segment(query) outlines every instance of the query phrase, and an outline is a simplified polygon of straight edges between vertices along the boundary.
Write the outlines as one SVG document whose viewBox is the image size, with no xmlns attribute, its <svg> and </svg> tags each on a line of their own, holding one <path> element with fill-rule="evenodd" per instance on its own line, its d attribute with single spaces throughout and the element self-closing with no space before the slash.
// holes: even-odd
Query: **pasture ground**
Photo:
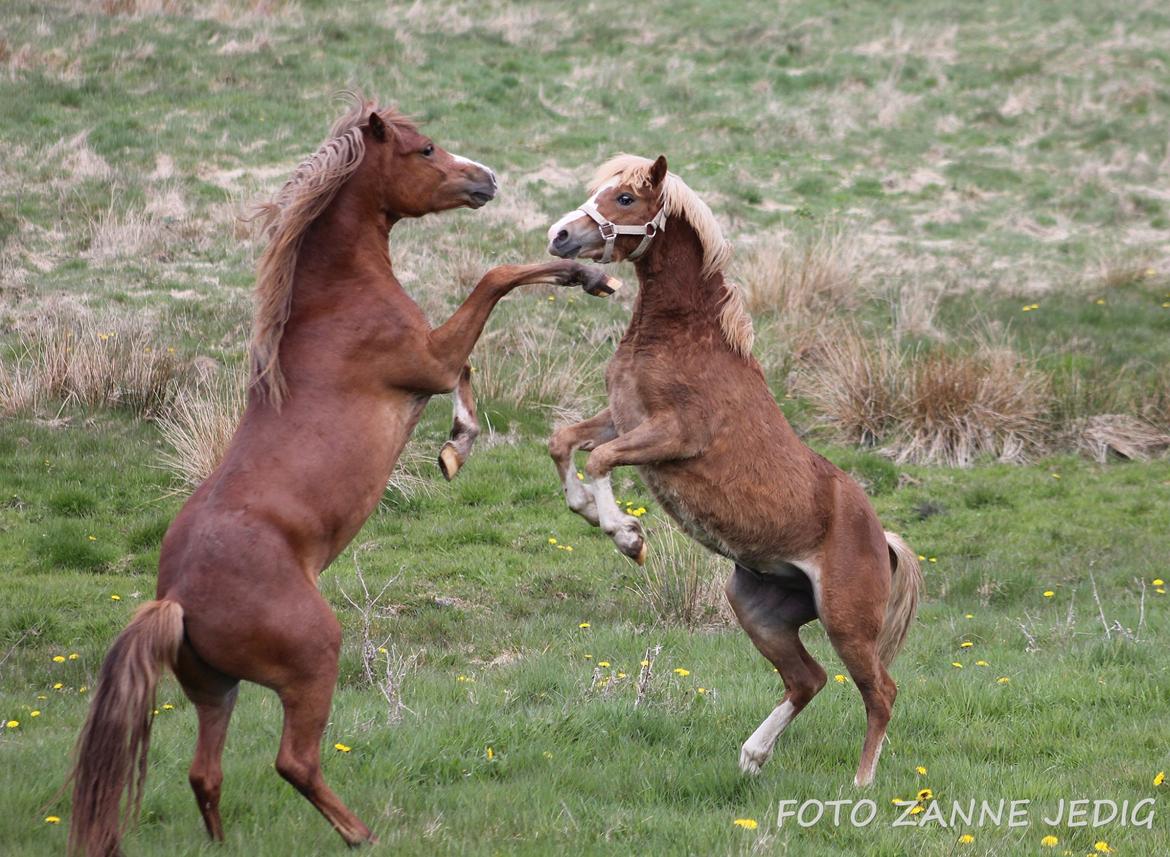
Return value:
<svg viewBox="0 0 1170 857">
<path fill-rule="evenodd" d="M 1020 353 L 1052 381 L 1058 413 L 1164 412 L 1170 340 L 1169 11 L 1155 2 L 765 4 L 465 3 L 103 2 L 5 0 L 0 28 L 0 316 L 5 385 L 44 348 L 43 329 L 58 323 L 125 337 L 221 376 L 243 362 L 256 242 L 235 219 L 318 143 L 335 109 L 328 96 L 347 83 L 397 102 L 449 148 L 495 166 L 504 191 L 490 207 L 405 225 L 393 234 L 396 270 L 433 319 L 443 318 L 488 265 L 543 257 L 545 225 L 579 202 L 590 169 L 617 149 L 659 153 L 713 205 L 745 265 L 832 237 L 828 262 L 847 288 L 826 305 L 796 307 L 809 328 L 848 314 L 871 338 L 897 337 L 900 347 L 958 349 L 989 335 Z M 757 306 L 758 353 L 791 421 L 820 450 L 864 481 L 884 521 L 926 557 L 927 600 L 894 673 L 902 689 L 875 788 L 859 794 L 850 785 L 865 721 L 855 687 L 832 681 L 784 737 L 758 779 L 737 772 L 738 747 L 776 702 L 780 683 L 735 625 L 667 627 L 635 593 L 643 574 L 564 507 L 542 444 L 554 420 L 599 406 L 602 366 L 628 314 L 634 282 L 627 268 L 627 295 L 605 302 L 548 290 L 517 292 L 499 309 L 475 358 L 485 435 L 463 474 L 447 486 L 430 463 L 448 429 L 448 402 L 433 402 L 414 438 L 408 490 L 396 490 L 320 583 L 347 629 L 341 679 L 325 741 L 325 776 L 394 854 L 1034 854 L 1054 834 L 1057 853 L 1170 854 L 1165 788 L 1154 777 L 1168 767 L 1168 598 L 1152 581 L 1170 577 L 1170 461 L 1099 464 L 1060 447 L 1022 466 L 985 460 L 966 470 L 894 464 L 883 454 L 836 445 L 809 401 L 784 395 L 800 357 L 800 334 L 775 307 Z M 152 588 L 160 538 L 180 504 L 154 418 L 167 410 L 33 395 L 0 421 L 0 718 L 20 724 L 0 729 L 0 853 L 62 854 L 69 806 L 54 802 L 104 649 Z M 251 686 L 242 692 L 225 755 L 225 848 L 207 845 L 186 782 L 195 714 L 170 679 L 162 685 L 142 820 L 127 842 L 129 854 L 275 855 L 342 852 L 341 840 L 272 770 L 281 722 L 275 697 Z M 941 802 L 1032 800 L 1029 826 L 895 827 L 892 801 L 926 788 Z M 403 676 L 401 721 L 388 726 L 384 699 L 362 674 L 357 568 L 376 591 L 388 582 L 370 633 L 413 665 Z M 1151 829 L 1114 822 L 1097 830 L 1043 824 L 1060 799 L 1156 800 Z M 873 798 L 879 814 L 869 827 L 776 825 L 779 800 Z M 633 474 L 623 475 L 617 494 L 646 508 L 653 552 L 666 524 Z M 831 675 L 843 671 L 817 625 L 804 635 Z M 644 703 L 634 707 L 640 660 L 661 645 Z M 174 382 L 198 395 L 192 368 Z"/>
</svg>

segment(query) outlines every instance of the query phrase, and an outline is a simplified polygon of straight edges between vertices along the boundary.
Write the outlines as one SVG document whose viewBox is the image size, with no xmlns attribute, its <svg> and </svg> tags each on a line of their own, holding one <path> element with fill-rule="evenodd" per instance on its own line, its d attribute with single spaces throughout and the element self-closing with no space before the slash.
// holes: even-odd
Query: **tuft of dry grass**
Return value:
<svg viewBox="0 0 1170 857">
<path fill-rule="evenodd" d="M 0 412 L 6 413 L 41 408 L 49 402 L 75 403 L 87 408 L 103 406 L 125 408 L 141 416 L 152 417 L 168 404 L 178 391 L 183 373 L 173 349 L 158 344 L 156 337 L 139 322 L 127 319 L 100 320 L 66 313 L 52 313 L 35 317 L 23 324 L 13 358 L 0 366 Z"/>
<path fill-rule="evenodd" d="M 1170 436 L 1144 420 L 1128 414 L 1099 414 L 1083 420 L 1074 430 L 1075 443 L 1077 450 L 1103 464 L 1113 459 L 1145 461 L 1170 449 Z"/>
<path fill-rule="evenodd" d="M 970 467 L 979 457 L 990 456 L 1004 461 L 1023 462 L 1041 454 L 1048 445 L 1053 397 L 1049 378 L 1008 347 L 983 340 L 967 351 L 921 350 L 907 354 L 899 351 L 892 341 L 868 339 L 855 330 L 821 340 L 796 369 L 794 389 L 808 400 L 849 442 L 883 446 L 896 461 Z"/>
<path fill-rule="evenodd" d="M 696 543 L 671 523 L 665 522 L 653 528 L 646 565 L 640 569 L 641 578 L 631 587 L 658 620 L 667 625 L 684 627 L 692 630 L 709 626 L 727 624 L 731 616 L 723 591 L 727 562 Z"/>
<path fill-rule="evenodd" d="M 840 227 L 825 227 L 818 233 L 798 240 L 756 245 L 739 266 L 738 275 L 749 311 L 753 314 L 769 313 L 801 319 L 835 310 L 847 309 L 856 305 L 860 287 L 860 255 L 856 245 Z"/>
</svg>

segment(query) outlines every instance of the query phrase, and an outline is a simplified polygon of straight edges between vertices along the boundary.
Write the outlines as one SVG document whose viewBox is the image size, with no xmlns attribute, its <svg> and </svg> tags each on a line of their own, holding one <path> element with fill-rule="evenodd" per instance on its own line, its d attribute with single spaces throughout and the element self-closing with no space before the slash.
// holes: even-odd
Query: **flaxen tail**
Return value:
<svg viewBox="0 0 1170 857">
<path fill-rule="evenodd" d="M 910 625 L 914 619 L 923 582 L 920 564 L 917 556 L 897 533 L 885 532 L 890 553 L 893 578 L 885 618 L 877 642 L 879 656 L 884 666 L 890 666 L 902 647 Z"/>
<path fill-rule="evenodd" d="M 73 795 L 68 854 L 89 857 L 115 857 L 121 853 L 120 840 L 127 825 L 136 817 L 142 798 L 153 715 L 155 691 L 163 667 L 173 668 L 183 636 L 183 608 L 174 601 L 163 600 L 144 603 L 115 641 L 105 658 L 89 713 L 78 742 L 72 775 Z M 127 798 L 124 811 L 121 798 L 125 792 Z"/>
</svg>

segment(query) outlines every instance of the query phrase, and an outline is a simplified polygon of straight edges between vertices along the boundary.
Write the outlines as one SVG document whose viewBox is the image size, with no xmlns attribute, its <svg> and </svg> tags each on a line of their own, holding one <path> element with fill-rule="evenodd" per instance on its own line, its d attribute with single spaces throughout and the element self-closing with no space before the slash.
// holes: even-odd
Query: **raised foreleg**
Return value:
<svg viewBox="0 0 1170 857">
<path fill-rule="evenodd" d="M 578 478 L 576 469 L 573 465 L 573 456 L 578 449 L 591 450 L 603 443 L 613 440 L 617 435 L 609 409 L 607 408 L 591 418 L 562 428 L 554 432 L 547 447 L 557 469 L 569 508 L 586 519 L 595 527 L 600 524 L 592 487 Z"/>
<path fill-rule="evenodd" d="M 470 454 L 473 445 L 480 432 L 471 382 L 471 366 L 465 363 L 453 395 L 454 403 L 453 423 L 449 438 L 442 448 L 439 455 L 439 467 L 445 478 L 449 481 L 453 479 Z"/>
<path fill-rule="evenodd" d="M 609 474 L 615 467 L 625 465 L 647 465 L 689 458 L 701 452 L 702 443 L 693 426 L 686 428 L 673 413 L 652 416 L 630 431 L 596 447 L 589 455 L 584 471 L 590 480 L 600 526 L 614 541 L 620 551 L 640 564 L 645 563 L 646 549 L 642 528 L 637 518 L 627 515 L 615 503 Z"/>
</svg>

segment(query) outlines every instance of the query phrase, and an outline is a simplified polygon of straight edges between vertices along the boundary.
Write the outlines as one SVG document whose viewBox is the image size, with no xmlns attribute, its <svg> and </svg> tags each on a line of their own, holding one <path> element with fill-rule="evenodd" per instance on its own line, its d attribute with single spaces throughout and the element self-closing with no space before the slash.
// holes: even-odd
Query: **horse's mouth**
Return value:
<svg viewBox="0 0 1170 857">
<path fill-rule="evenodd" d="M 469 204 L 471 208 L 476 209 L 481 208 L 494 198 L 494 194 L 482 191 L 474 191 L 469 194 Z"/>
<path fill-rule="evenodd" d="M 582 249 L 582 245 L 580 242 L 566 243 L 559 243 L 551 242 L 547 251 L 552 255 L 566 259 L 574 259 L 578 257 Z"/>
</svg>

